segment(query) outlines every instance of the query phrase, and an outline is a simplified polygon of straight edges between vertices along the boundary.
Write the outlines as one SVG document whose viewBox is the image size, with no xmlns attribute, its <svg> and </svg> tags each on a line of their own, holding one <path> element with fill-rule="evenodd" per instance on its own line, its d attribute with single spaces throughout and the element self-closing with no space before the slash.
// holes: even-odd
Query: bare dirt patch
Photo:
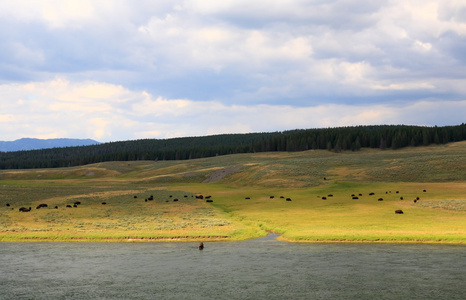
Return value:
<svg viewBox="0 0 466 300">
<path fill-rule="evenodd" d="M 209 183 L 216 182 L 224 178 L 224 177 L 237 171 L 241 168 L 240 166 L 236 166 L 234 167 L 230 167 L 217 170 L 211 173 L 208 178 L 203 181 L 203 183 Z"/>
</svg>

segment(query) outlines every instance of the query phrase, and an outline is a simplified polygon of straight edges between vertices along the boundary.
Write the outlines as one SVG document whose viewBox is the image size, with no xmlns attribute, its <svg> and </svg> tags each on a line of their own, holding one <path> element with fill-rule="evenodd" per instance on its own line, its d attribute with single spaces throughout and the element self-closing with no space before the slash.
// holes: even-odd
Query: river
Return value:
<svg viewBox="0 0 466 300">
<path fill-rule="evenodd" d="M 198 250 L 197 243 L 191 242 L 123 243 L 0 243 L 0 299 L 269 299 L 466 299 L 466 247 L 461 245 L 391 244 L 343 244 L 289 243 L 275 240 L 273 235 L 266 238 L 239 242 L 205 242 L 204 250 Z"/>
</svg>

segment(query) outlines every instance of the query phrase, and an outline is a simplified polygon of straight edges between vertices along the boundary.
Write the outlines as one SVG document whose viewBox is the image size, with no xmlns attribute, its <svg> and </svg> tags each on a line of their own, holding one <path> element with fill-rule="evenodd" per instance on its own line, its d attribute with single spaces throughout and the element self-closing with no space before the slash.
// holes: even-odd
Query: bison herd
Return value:
<svg viewBox="0 0 466 300">
<path fill-rule="evenodd" d="M 194 197 L 201 200 L 205 199 L 209 203 L 213 203 L 212 196 L 204 196 L 200 194 Z M 363 196 L 362 192 L 357 194 L 351 194 L 351 200 L 357 200 Z M 73 205 L 67 204 L 66 208 L 78 207 L 82 203 L 79 201 L 74 201 Z M 30 212 L 32 208 L 20 207 L 18 212 Z M 327 198 L 333 197 L 333 194 L 329 194 L 326 196 L 316 196 L 323 200 L 327 200 Z M 49 206 L 45 203 L 41 203 L 35 209 L 45 208 Z M 155 196 L 151 195 L 143 201 L 147 202 L 153 201 Z M 173 202 L 177 202 L 180 200 L 177 198 L 173 198 L 173 194 L 168 197 L 173 199 Z M 284 196 L 280 196 L 280 199 L 286 199 L 286 201 L 292 201 L 290 197 L 285 198 Z M 395 214 L 403 214 L 403 210 L 395 210 Z M 412 202 L 416 203 L 421 199 L 417 196 Z M 375 194 L 373 191 L 368 194 L 370 196 L 374 196 Z M 275 196 L 274 195 L 270 195 L 269 198 L 274 200 Z M 383 201 L 384 199 L 380 196 L 377 201 Z M 391 194 L 391 191 L 386 191 L 385 194 Z M 248 200 L 252 198 L 248 196 L 244 198 Z M 6 207 L 10 207 L 10 203 L 6 203 Z M 136 195 L 134 195 L 134 199 L 137 199 L 139 197 Z M 106 202 L 101 202 L 102 205 L 106 205 Z M 402 195 L 399 199 L 402 200 L 404 199 Z M 54 206 L 54 209 L 58 209 L 58 206 Z M 399 190 L 394 193 L 399 194 Z M 189 195 L 184 195 L 185 199 Z M 425 193 L 426 191 L 424 188 L 423 192 Z M 170 202 L 167 199 L 166 202 Z"/>
</svg>

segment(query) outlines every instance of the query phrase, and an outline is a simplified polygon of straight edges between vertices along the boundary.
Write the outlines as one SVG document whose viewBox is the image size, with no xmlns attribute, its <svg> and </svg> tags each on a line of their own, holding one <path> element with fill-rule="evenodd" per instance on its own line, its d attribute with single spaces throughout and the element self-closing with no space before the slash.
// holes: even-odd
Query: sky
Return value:
<svg viewBox="0 0 466 300">
<path fill-rule="evenodd" d="M 458 125 L 466 122 L 466 2 L 462 0 L 380 0 L 376 1 L 358 0 L 190 0 L 137 0 L 0 0 L 0 140 L 10 141 L 22 138 L 90 138 L 102 142 L 155 138 L 159 139 L 231 133 L 268 132 L 301 129 L 381 124 L 435 126 Z"/>
</svg>

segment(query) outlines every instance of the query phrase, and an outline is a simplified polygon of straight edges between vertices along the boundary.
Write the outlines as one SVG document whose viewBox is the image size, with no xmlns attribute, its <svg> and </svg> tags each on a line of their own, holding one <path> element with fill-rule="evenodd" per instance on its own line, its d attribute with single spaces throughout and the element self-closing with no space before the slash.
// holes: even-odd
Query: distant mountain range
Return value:
<svg viewBox="0 0 466 300">
<path fill-rule="evenodd" d="M 100 144 L 100 142 L 90 139 L 71 139 L 67 138 L 47 139 L 26 138 L 22 138 L 14 141 L 0 141 L 0 151 L 3 152 L 19 151 L 26 150 L 32 150 L 54 148 L 70 147 L 81 146 L 93 145 Z"/>
</svg>

